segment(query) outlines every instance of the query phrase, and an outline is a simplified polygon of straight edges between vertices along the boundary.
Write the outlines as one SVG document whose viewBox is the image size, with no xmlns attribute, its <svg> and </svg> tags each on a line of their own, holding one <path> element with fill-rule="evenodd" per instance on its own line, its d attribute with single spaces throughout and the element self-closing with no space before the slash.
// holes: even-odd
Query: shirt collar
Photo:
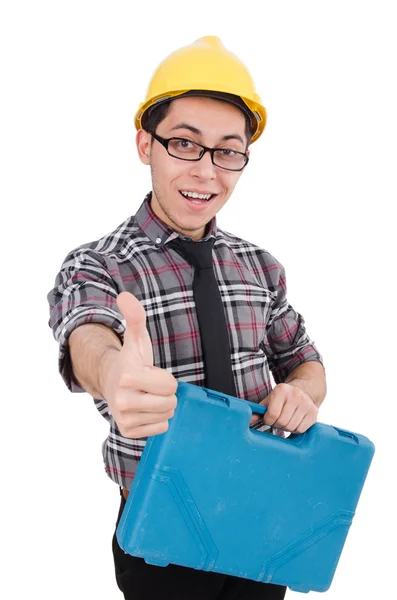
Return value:
<svg viewBox="0 0 397 600">
<path fill-rule="evenodd" d="M 136 214 L 136 220 L 140 228 L 151 241 L 159 248 L 176 237 L 181 237 L 185 239 L 192 239 L 187 236 L 183 236 L 162 221 L 153 211 L 151 205 L 152 192 L 149 192 L 138 210 Z M 202 239 L 205 240 L 211 237 L 217 238 L 217 231 L 216 219 L 215 215 L 208 225 L 208 234 Z"/>
</svg>

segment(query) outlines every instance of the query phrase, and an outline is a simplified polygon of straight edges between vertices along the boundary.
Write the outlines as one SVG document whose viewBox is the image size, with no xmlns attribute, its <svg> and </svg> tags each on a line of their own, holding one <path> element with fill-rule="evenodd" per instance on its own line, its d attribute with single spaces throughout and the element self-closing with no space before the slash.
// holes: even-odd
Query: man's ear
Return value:
<svg viewBox="0 0 397 600">
<path fill-rule="evenodd" d="M 150 134 L 146 131 L 142 129 L 139 129 L 136 135 L 136 143 L 139 157 L 142 163 L 146 165 L 150 165 L 151 141 L 152 139 Z"/>
</svg>

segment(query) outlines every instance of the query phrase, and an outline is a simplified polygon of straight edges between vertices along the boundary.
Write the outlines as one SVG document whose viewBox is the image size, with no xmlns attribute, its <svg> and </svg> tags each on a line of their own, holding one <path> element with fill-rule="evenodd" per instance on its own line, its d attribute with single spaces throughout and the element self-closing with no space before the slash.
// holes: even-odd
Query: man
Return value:
<svg viewBox="0 0 397 600">
<path fill-rule="evenodd" d="M 120 517 L 147 437 L 165 432 L 177 406 L 176 397 L 177 379 L 205 386 L 208 368 L 203 353 L 203 338 L 192 290 L 195 269 L 179 254 L 175 241 L 188 239 L 196 247 L 212 240 L 213 268 L 221 293 L 230 346 L 229 357 L 234 389 L 238 397 L 268 405 L 263 422 L 253 417 L 250 425 L 276 433 L 278 428 L 293 432 L 304 432 L 316 421 L 318 409 L 326 394 L 325 377 L 320 355 L 305 331 L 303 318 L 286 302 L 284 268 L 267 252 L 218 228 L 215 217 L 232 193 L 247 164 L 249 144 L 261 135 L 267 116 L 245 66 L 214 37 L 206 37 L 170 55 L 155 72 L 146 99 L 136 114 L 137 147 L 140 160 L 151 168 L 152 189 L 137 212 L 111 234 L 73 250 L 64 261 L 53 290 L 48 295 L 51 311 L 50 324 L 60 345 L 60 370 L 71 391 L 91 393 L 99 411 L 110 422 L 110 434 L 103 446 L 106 473 L 121 487 Z M 157 567 L 122 552 L 114 535 L 113 546 L 117 582 L 126 599 L 277 599 L 284 598 L 286 588 L 177 566 Z M 277 384 L 271 391 L 270 370 Z"/>
</svg>

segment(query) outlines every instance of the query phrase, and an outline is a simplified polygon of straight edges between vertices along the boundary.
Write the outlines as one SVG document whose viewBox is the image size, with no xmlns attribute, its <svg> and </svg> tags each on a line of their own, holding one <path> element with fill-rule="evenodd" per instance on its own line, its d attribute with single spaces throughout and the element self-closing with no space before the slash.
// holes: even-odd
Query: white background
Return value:
<svg viewBox="0 0 397 600">
<path fill-rule="evenodd" d="M 205 35 L 216 35 L 247 64 L 268 112 L 268 124 L 262 138 L 252 146 L 251 160 L 232 198 L 219 216 L 220 226 L 269 250 L 286 267 L 289 302 L 305 316 L 307 328 L 325 358 L 329 391 L 319 419 L 366 435 L 376 444 L 376 454 L 331 589 L 321 596 L 328 599 L 394 598 L 396 518 L 395 467 L 396 388 L 395 381 L 396 338 L 395 215 L 396 191 L 396 25 L 392 2 L 343 1 L 157 2 L 85 0 L 20 2 L 15 0 L 2 6 L 0 17 L 1 86 L 2 326 L 1 546 L 1 598 L 101 599 L 122 598 L 114 581 L 111 542 L 119 500 L 118 487 L 105 476 L 100 448 L 108 428 L 87 394 L 71 395 L 57 373 L 57 345 L 48 326 L 47 294 L 68 251 L 82 243 L 100 238 L 135 212 L 150 187 L 149 171 L 138 160 L 134 143 L 133 114 L 144 97 L 151 73 L 168 53 Z"/>
</svg>

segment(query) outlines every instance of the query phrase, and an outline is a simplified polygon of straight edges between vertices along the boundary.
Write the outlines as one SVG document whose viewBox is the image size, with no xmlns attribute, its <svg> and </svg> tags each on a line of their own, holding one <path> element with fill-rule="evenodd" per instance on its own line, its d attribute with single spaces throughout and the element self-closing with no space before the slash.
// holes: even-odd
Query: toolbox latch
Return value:
<svg viewBox="0 0 397 600">
<path fill-rule="evenodd" d="M 359 444 L 359 440 L 357 436 L 353 433 L 349 431 L 333 426 L 333 428 L 337 431 L 340 436 L 341 437 L 346 438 L 351 440 L 358 445 Z"/>
</svg>

